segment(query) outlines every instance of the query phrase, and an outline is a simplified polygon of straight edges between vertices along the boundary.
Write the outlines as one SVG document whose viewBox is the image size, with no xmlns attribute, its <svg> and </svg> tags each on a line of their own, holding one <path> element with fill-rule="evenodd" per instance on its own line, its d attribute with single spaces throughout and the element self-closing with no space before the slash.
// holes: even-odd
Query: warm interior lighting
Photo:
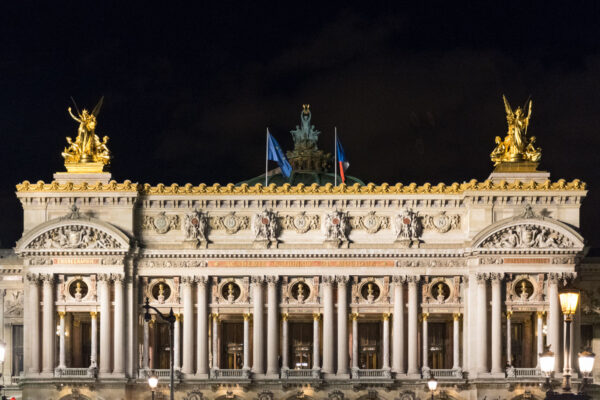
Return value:
<svg viewBox="0 0 600 400">
<path fill-rule="evenodd" d="M 580 371 L 585 375 L 589 375 L 592 371 L 595 359 L 595 354 L 586 350 L 578 354 L 579 367 Z"/>
<path fill-rule="evenodd" d="M 563 314 L 570 316 L 574 315 L 576 311 L 578 303 L 580 292 L 576 289 L 568 288 L 561 291 L 559 295 L 560 302 Z"/>
<path fill-rule="evenodd" d="M 151 389 L 153 390 L 157 387 L 158 383 L 158 377 L 154 374 L 152 374 L 148 379 L 148 383 Z"/>
<path fill-rule="evenodd" d="M 540 367 L 541 371 L 547 376 L 549 376 L 553 372 L 555 364 L 555 357 L 554 352 L 550 351 L 549 346 L 546 346 L 544 352 L 539 354 L 540 358 L 539 357 Z"/>
<path fill-rule="evenodd" d="M 430 391 L 435 391 L 437 387 L 438 383 L 436 379 L 433 376 L 427 383 Z"/>
</svg>

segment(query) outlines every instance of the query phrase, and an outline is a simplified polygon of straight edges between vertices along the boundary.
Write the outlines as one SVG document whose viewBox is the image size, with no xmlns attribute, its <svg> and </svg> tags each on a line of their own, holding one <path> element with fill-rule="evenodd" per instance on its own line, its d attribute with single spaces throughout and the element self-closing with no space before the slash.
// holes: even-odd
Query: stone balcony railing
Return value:
<svg viewBox="0 0 600 400">
<path fill-rule="evenodd" d="M 437 379 L 462 379 L 463 375 L 462 370 L 458 369 L 430 369 L 429 371 L 430 375 L 436 378 Z"/>
<path fill-rule="evenodd" d="M 223 380 L 232 379 L 250 379 L 250 370 L 246 369 L 212 369 L 210 373 L 211 378 L 216 379 L 225 379 Z"/>
<path fill-rule="evenodd" d="M 56 368 L 54 374 L 55 377 L 62 378 L 73 378 L 88 379 L 92 379 L 96 378 L 97 374 L 96 368 Z"/>
<path fill-rule="evenodd" d="M 320 379 L 321 375 L 319 369 L 282 369 L 281 374 L 282 379 Z"/>
<path fill-rule="evenodd" d="M 360 369 L 352 368 L 352 379 L 392 379 L 391 370 L 389 369 Z"/>
<path fill-rule="evenodd" d="M 506 371 L 506 376 L 509 378 L 513 378 L 517 379 L 522 378 L 537 378 L 542 376 L 541 371 L 537 368 L 519 368 L 509 367 Z"/>
</svg>

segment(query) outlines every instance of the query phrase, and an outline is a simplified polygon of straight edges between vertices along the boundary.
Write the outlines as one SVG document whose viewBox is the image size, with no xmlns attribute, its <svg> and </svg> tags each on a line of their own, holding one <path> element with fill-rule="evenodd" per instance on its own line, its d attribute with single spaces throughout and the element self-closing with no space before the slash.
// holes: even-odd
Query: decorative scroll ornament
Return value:
<svg viewBox="0 0 600 400">
<path fill-rule="evenodd" d="M 326 242 L 333 244 L 337 247 L 344 243 L 348 244 L 348 238 L 347 234 L 349 229 L 349 219 L 348 214 L 339 210 L 332 211 L 334 212 L 326 214 L 323 226 L 323 228 L 326 238 Z"/>
<path fill-rule="evenodd" d="M 460 229 L 461 218 L 459 214 L 447 215 L 445 211 L 441 211 L 441 212 L 435 215 L 425 215 L 422 219 L 422 224 L 424 229 L 434 230 L 440 233 L 445 233 L 453 229 Z"/>
<path fill-rule="evenodd" d="M 71 107 L 67 109 L 72 118 L 79 123 L 78 134 L 74 142 L 70 136 L 66 138 L 68 145 L 61 154 L 65 160 L 65 166 L 68 172 L 91 173 L 101 173 L 104 166 L 110 163 L 111 156 L 107 144 L 109 137 L 105 135 L 102 140 L 96 135 L 95 131 L 97 123 L 97 117 L 99 113 L 103 102 L 103 98 L 101 98 L 90 114 L 85 108 L 81 113 L 77 110 L 77 116 L 73 114 Z"/>
<path fill-rule="evenodd" d="M 311 230 L 315 230 L 319 229 L 320 225 L 320 219 L 319 215 L 314 214 L 312 215 L 308 215 L 303 211 L 295 215 L 286 215 L 281 219 L 281 223 L 284 229 L 294 230 L 298 233 L 305 233 Z"/>
<path fill-rule="evenodd" d="M 161 212 L 154 216 L 145 215 L 143 220 L 142 229 L 149 230 L 153 230 L 160 234 L 164 234 L 171 230 L 176 230 L 181 228 L 181 221 L 179 215 L 166 215 L 165 212 Z"/>
<path fill-rule="evenodd" d="M 507 116 L 508 128 L 508 132 L 503 141 L 498 135 L 495 140 L 496 142 L 496 147 L 491 154 L 491 159 L 495 166 L 504 163 L 529 163 L 534 171 L 541 158 L 541 148 L 535 148 L 535 138 L 533 135 L 528 141 L 527 136 L 527 131 L 531 115 L 532 107 L 532 101 L 528 100 L 523 108 L 518 107 L 513 111 L 505 96 L 503 96 L 504 103 Z"/>
<path fill-rule="evenodd" d="M 205 244 L 208 242 L 207 237 L 207 229 L 208 225 L 207 221 L 208 219 L 206 215 L 199 211 L 196 210 L 184 216 L 183 228 L 185 235 L 185 240 L 187 241 L 196 242 L 197 245 Z"/>
<path fill-rule="evenodd" d="M 482 242 L 481 247 L 486 248 L 566 248 L 574 246 L 572 241 L 556 231 L 549 228 L 531 224 L 522 224 L 524 225 L 513 226 L 500 230 Z"/>
<path fill-rule="evenodd" d="M 409 247 L 419 243 L 419 238 L 422 233 L 422 225 L 417 213 L 412 211 L 411 209 L 407 209 L 393 219 L 393 225 L 394 231 L 397 236 L 396 242 L 404 246 Z"/>
<path fill-rule="evenodd" d="M 121 248 L 121 244 L 108 234 L 95 228 L 82 225 L 70 225 L 55 228 L 45 232 L 32 241 L 27 247 L 29 249 L 41 250 L 48 249 L 112 249 Z"/>
<path fill-rule="evenodd" d="M 382 229 L 389 229 L 390 225 L 390 218 L 387 216 L 377 216 L 375 211 L 371 211 L 363 216 L 354 217 L 350 219 L 350 223 L 353 229 L 363 229 L 369 233 L 369 234 L 373 234 L 377 232 Z"/>
<path fill-rule="evenodd" d="M 211 229 L 220 230 L 225 230 L 227 234 L 234 234 L 241 230 L 245 230 L 249 228 L 250 222 L 248 216 L 238 216 L 233 212 L 223 216 L 210 217 L 209 221 L 209 225 Z"/>
<path fill-rule="evenodd" d="M 268 245 L 279 242 L 277 238 L 279 231 L 278 216 L 271 210 L 264 210 L 261 212 L 254 215 L 252 222 L 252 231 L 255 236 L 255 242 L 263 243 L 268 246 Z"/>
</svg>

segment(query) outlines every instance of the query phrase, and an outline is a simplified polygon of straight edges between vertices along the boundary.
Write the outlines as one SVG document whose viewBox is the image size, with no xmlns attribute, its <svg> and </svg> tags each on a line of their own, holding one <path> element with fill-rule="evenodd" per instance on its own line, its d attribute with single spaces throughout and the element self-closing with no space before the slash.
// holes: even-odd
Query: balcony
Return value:
<svg viewBox="0 0 600 400">
<path fill-rule="evenodd" d="M 86 379 L 92 379 L 96 378 L 97 369 L 93 368 L 56 368 L 54 374 L 55 377 L 60 378 L 65 378 Z"/>
<path fill-rule="evenodd" d="M 391 369 L 358 369 L 354 368 L 352 371 L 352 378 L 355 379 L 392 379 L 391 373 Z"/>
<path fill-rule="evenodd" d="M 246 369 L 211 369 L 211 378 L 216 379 L 229 380 L 250 379 L 250 370 Z"/>
<path fill-rule="evenodd" d="M 462 379 L 463 377 L 462 370 L 458 369 L 430 369 L 429 374 L 437 379 L 441 380 L 446 379 Z"/>
<path fill-rule="evenodd" d="M 282 369 L 281 373 L 281 377 L 284 379 L 320 379 L 320 369 Z"/>
<path fill-rule="evenodd" d="M 525 378 L 537 378 L 542 376 L 540 370 L 536 368 L 518 368 L 510 367 L 506 369 L 506 374 L 508 378 L 522 379 Z"/>
<path fill-rule="evenodd" d="M 141 379 L 146 380 L 151 374 L 155 374 L 159 380 L 166 380 L 170 379 L 170 369 L 139 369 L 138 372 L 138 378 Z M 181 372 L 175 369 L 173 378 L 177 380 L 181 378 Z"/>
</svg>

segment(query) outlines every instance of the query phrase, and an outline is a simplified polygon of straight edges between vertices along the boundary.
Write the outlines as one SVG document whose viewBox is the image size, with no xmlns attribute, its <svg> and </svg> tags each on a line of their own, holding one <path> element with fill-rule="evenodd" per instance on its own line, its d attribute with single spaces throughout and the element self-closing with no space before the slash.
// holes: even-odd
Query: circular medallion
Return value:
<svg viewBox="0 0 600 400">
<path fill-rule="evenodd" d="M 81 299 L 85 298 L 88 292 L 88 287 L 86 283 L 81 279 L 77 279 L 72 282 L 69 286 L 68 291 L 72 298 Z"/>
<path fill-rule="evenodd" d="M 332 220 L 332 224 L 335 225 L 339 225 L 340 223 L 340 219 L 338 217 L 334 217 Z"/>
<path fill-rule="evenodd" d="M 402 224 L 409 225 L 411 222 L 410 218 L 406 217 L 404 217 L 402 221 L 404 223 Z"/>
<path fill-rule="evenodd" d="M 237 223 L 235 217 L 232 215 L 228 215 L 223 218 L 223 225 L 224 225 L 226 229 L 231 230 L 235 229 Z"/>
<path fill-rule="evenodd" d="M 165 214 L 160 214 L 154 218 L 154 223 L 153 223 L 155 228 L 158 233 L 164 233 L 168 231 L 169 229 L 169 223 L 167 218 Z"/>
<path fill-rule="evenodd" d="M 309 225 L 308 218 L 303 214 L 299 215 L 297 215 L 293 220 L 293 225 L 294 227 L 298 232 L 303 233 L 307 232 L 309 228 Z"/>
<path fill-rule="evenodd" d="M 269 218 L 265 217 L 264 216 L 261 220 L 262 224 L 264 225 L 268 225 L 269 223 Z"/>
<path fill-rule="evenodd" d="M 193 217 L 191 220 L 191 224 L 195 226 L 198 226 L 199 224 L 199 219 L 197 217 Z"/>
</svg>

